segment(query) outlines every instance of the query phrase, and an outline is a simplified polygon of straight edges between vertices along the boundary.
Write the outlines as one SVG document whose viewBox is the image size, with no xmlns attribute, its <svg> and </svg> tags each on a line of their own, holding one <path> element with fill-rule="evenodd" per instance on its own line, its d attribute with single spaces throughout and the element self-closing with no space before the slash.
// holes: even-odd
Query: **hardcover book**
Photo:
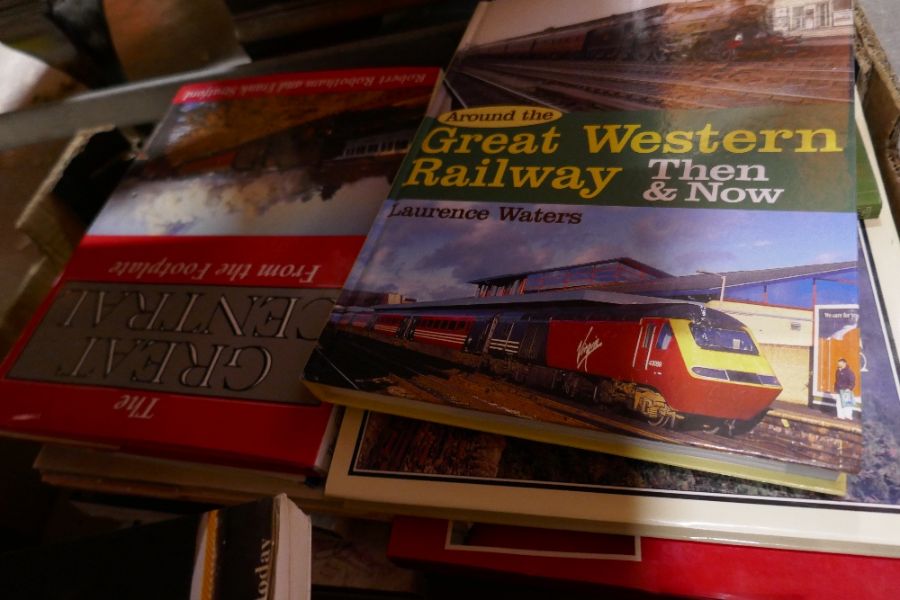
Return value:
<svg viewBox="0 0 900 600">
<path fill-rule="evenodd" d="M 866 400 L 862 470 L 848 477 L 845 498 L 655 464 L 383 414 L 347 410 L 326 485 L 327 495 L 402 514 L 615 533 L 846 553 L 900 557 L 900 465 L 900 384 L 895 340 L 898 329 L 895 307 L 900 306 L 900 286 L 893 277 L 879 278 L 875 264 L 891 273 L 900 258 L 900 243 L 888 210 L 879 219 L 866 221 L 861 249 L 868 260 L 860 260 L 860 293 L 863 382 Z M 821 414 L 836 414 L 836 405 L 816 405 Z"/>
<path fill-rule="evenodd" d="M 135 452 L 316 474 L 324 469 L 336 424 L 336 412 L 307 393 L 298 378 L 425 110 L 438 75 L 436 68 L 393 68 L 290 74 L 192 84 L 181 88 L 138 161 L 93 223 L 56 286 L 0 368 L 0 429 L 10 434 L 87 442 Z"/>
<path fill-rule="evenodd" d="M 637 590 L 681 598 L 735 598 L 750 599 L 787 598 L 801 599 L 882 598 L 890 596 L 900 582 L 900 559 L 763 548 L 624 535 L 616 535 L 399 516 L 394 520 L 388 553 L 391 558 L 404 566 L 447 573 L 489 573 L 496 576 L 529 577 L 612 587 L 610 591 Z"/>
<path fill-rule="evenodd" d="M 379 213 L 321 340 L 322 359 L 305 370 L 313 392 L 330 402 L 768 481 L 840 490 L 840 473 L 858 471 L 861 453 L 854 135 L 850 29 L 823 25 L 815 39 L 789 37 L 777 29 L 773 3 L 762 0 L 663 2 L 529 2 L 500 0 L 479 6 L 386 203 Z M 825 417 L 809 407 L 840 398 L 841 413 Z M 335 385 L 324 385 L 330 369 L 340 372 Z"/>
<path fill-rule="evenodd" d="M 289 473 L 281 473 L 205 463 L 166 459 L 150 456 L 100 450 L 72 445 L 44 444 L 34 461 L 33 468 L 40 472 L 41 480 L 50 485 L 98 493 L 184 500 L 215 505 L 228 505 L 249 502 L 260 497 L 283 493 L 304 510 L 337 512 L 341 501 L 324 497 L 324 481 L 316 478 L 305 478 Z"/>
</svg>

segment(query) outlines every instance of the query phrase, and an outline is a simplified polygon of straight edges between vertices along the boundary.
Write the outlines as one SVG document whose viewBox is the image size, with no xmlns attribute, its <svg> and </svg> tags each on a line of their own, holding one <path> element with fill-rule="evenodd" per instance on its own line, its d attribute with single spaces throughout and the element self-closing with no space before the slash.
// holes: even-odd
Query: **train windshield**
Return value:
<svg viewBox="0 0 900 600">
<path fill-rule="evenodd" d="M 697 323 L 692 323 L 690 327 L 693 336 L 698 346 L 705 349 L 758 355 L 758 351 L 751 337 L 746 331 L 717 328 L 707 324 Z"/>
</svg>

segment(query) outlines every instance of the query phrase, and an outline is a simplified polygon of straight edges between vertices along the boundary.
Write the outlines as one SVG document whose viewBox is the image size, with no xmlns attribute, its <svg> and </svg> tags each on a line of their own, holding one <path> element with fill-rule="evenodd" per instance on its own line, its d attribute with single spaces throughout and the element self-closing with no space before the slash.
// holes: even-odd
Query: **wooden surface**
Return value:
<svg viewBox="0 0 900 600">
<path fill-rule="evenodd" d="M 250 62 L 236 40 L 230 14 L 221 0 L 104 0 L 103 4 L 114 46 L 124 72 L 129 82 L 218 65 L 235 65 Z"/>
</svg>

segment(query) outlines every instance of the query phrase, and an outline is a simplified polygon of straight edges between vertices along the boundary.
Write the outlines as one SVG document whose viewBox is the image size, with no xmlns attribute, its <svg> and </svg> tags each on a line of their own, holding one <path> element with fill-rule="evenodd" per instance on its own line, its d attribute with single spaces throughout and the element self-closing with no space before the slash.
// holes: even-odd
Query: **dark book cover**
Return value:
<svg viewBox="0 0 900 600">
<path fill-rule="evenodd" d="M 252 503 L 123 530 L 109 534 L 0 555 L 0 593 L 4 598 L 93 600 L 98 599 L 143 599 L 228 600 L 289 598 L 299 600 L 309 595 L 310 532 L 308 519 L 282 495 Z"/>
</svg>

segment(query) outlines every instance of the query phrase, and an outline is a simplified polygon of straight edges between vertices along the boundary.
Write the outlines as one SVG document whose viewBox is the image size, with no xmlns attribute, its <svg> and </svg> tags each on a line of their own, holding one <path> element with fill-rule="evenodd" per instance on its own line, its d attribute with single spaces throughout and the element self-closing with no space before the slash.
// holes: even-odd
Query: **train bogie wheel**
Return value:
<svg viewBox="0 0 900 600">
<path fill-rule="evenodd" d="M 648 424 L 654 427 L 666 427 L 675 429 L 680 419 L 678 413 L 667 404 L 662 396 L 656 392 L 646 390 L 636 392 L 633 402 L 634 402 L 633 408 L 644 416 Z"/>
<path fill-rule="evenodd" d="M 717 428 L 717 432 L 721 435 L 729 438 L 734 437 L 734 430 L 736 423 L 736 419 L 727 419 L 723 420 L 721 426 Z"/>
<path fill-rule="evenodd" d="M 765 409 L 758 414 L 751 418 L 746 420 L 741 420 L 733 419 L 724 422 L 727 426 L 726 431 L 722 434 L 732 437 L 736 435 L 743 435 L 750 432 L 753 429 L 764 419 L 769 409 Z"/>
<path fill-rule="evenodd" d="M 654 417 L 647 417 L 647 421 L 651 426 L 661 428 L 673 425 L 672 424 L 673 418 L 669 415 L 661 413 Z"/>
<path fill-rule="evenodd" d="M 647 423 L 654 427 L 660 428 L 664 428 L 672 430 L 678 430 L 682 428 L 683 424 L 683 419 L 676 411 L 672 410 L 671 412 L 663 413 L 658 414 L 656 417 L 647 417 Z"/>
<path fill-rule="evenodd" d="M 685 430 L 698 431 L 708 434 L 715 434 L 719 432 L 722 427 L 722 420 L 714 420 L 707 418 L 694 415 L 685 415 L 682 419 L 682 425 Z"/>
</svg>

